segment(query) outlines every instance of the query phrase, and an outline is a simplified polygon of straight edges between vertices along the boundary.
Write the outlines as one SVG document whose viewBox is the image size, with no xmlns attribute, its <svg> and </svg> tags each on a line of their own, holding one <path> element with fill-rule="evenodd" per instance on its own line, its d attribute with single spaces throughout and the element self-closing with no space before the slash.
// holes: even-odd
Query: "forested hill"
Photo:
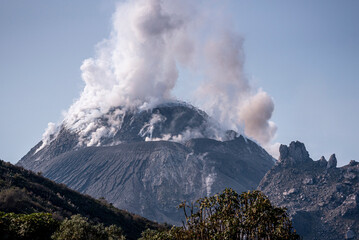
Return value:
<svg viewBox="0 0 359 240">
<path fill-rule="evenodd" d="M 32 172 L 0 160 L 0 211 L 6 212 L 23 213 L 45 212 L 52 213 L 55 218 L 62 219 L 78 214 L 88 218 L 92 221 L 102 223 L 106 225 L 116 224 L 122 228 L 128 239 L 136 239 L 142 234 L 140 233 L 148 228 L 155 229 L 160 226 L 156 223 L 152 222 L 140 216 L 132 214 L 114 207 L 103 199 L 97 200 L 86 195 L 81 194 L 68 188 L 63 184 L 58 184 L 42 176 L 41 173 L 36 174 Z"/>
</svg>

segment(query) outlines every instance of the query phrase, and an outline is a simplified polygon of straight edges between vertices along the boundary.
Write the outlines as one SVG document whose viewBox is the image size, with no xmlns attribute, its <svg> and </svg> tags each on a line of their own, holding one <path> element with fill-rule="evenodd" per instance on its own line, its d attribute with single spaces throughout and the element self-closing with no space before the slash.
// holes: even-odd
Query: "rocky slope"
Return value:
<svg viewBox="0 0 359 240">
<path fill-rule="evenodd" d="M 187 105 L 161 105 L 150 110 L 128 113 L 121 116 L 120 126 L 111 138 L 101 138 L 101 144 L 95 146 L 81 146 L 78 133 L 64 126 L 48 145 L 39 150 L 42 141 L 30 151 L 18 164 L 34 171 L 41 171 L 46 177 L 66 184 L 70 187 L 97 198 L 104 197 L 115 206 L 160 222 L 166 222 L 179 224 L 183 215 L 176 207 L 182 200 L 191 201 L 221 191 L 226 187 L 230 187 L 239 192 L 256 188 L 259 182 L 265 174 L 274 164 L 273 159 L 266 151 L 252 141 L 231 131 L 221 136 L 221 141 L 213 140 L 218 132 L 204 112 Z M 181 139 L 175 143 L 175 139 Z"/>
<path fill-rule="evenodd" d="M 122 228 L 128 239 L 136 239 L 141 236 L 141 232 L 149 228 L 156 229 L 160 227 L 159 225 L 146 219 L 115 208 L 103 200 L 97 200 L 79 193 L 68 188 L 62 184 L 58 184 L 52 181 L 32 172 L 0 160 L 0 211 L 9 212 L 22 213 L 27 214 L 37 212 L 47 212 L 52 213 L 54 217 L 60 219 L 74 215 L 79 214 L 90 219 L 91 221 L 103 223 L 106 225 L 116 224 Z M 3 239 L 1 235 L 0 239 Z"/>
<path fill-rule="evenodd" d="M 292 142 L 289 146 L 281 145 L 280 150 L 280 158 L 276 165 L 265 175 L 258 188 L 266 194 L 274 204 L 288 209 L 293 218 L 294 226 L 300 235 L 307 239 L 359 239 L 359 163 L 353 160 L 348 165 L 338 168 L 335 155 L 333 154 L 328 161 L 323 157 L 317 161 L 313 161 L 310 157 L 304 145 L 299 142 Z"/>
</svg>

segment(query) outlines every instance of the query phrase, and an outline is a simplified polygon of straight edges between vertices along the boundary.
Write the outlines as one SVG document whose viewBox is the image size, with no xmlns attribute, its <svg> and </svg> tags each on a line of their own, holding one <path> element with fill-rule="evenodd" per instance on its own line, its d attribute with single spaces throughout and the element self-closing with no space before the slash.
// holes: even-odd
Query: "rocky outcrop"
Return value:
<svg viewBox="0 0 359 240">
<path fill-rule="evenodd" d="M 310 160 L 309 155 L 303 143 L 302 143 L 298 141 L 294 142 L 291 142 L 289 146 L 284 145 L 280 145 L 279 152 L 280 150 L 280 154 L 279 161 L 280 161 L 287 164 L 294 164 L 304 162 Z"/>
<path fill-rule="evenodd" d="M 335 154 L 332 154 L 329 159 L 327 166 L 328 169 L 332 168 L 336 168 L 337 164 L 337 160 Z"/>
<path fill-rule="evenodd" d="M 262 148 L 254 142 L 232 131 L 226 132 L 222 141 L 210 139 L 211 129 L 206 127 L 208 122 L 207 115 L 201 111 L 185 106 L 166 106 L 156 107 L 150 111 L 135 113 L 127 113 L 123 119 L 122 126 L 112 139 L 102 139 L 104 145 L 96 147 L 79 147 L 75 133 L 64 129 L 48 146 L 36 152 L 37 147 L 30 151 L 18 164 L 34 171 L 42 172 L 44 176 L 67 185 L 72 188 L 97 198 L 103 197 L 115 206 L 160 222 L 180 224 L 183 214 L 176 207 L 184 200 L 191 202 L 201 197 L 207 196 L 222 191 L 225 187 L 230 187 L 239 192 L 255 189 L 264 175 L 274 164 L 273 158 Z M 182 142 L 164 141 L 146 141 L 145 137 L 160 138 L 167 134 L 179 136 L 182 132 L 192 132 L 200 133 L 201 138 L 191 138 Z M 162 120 L 148 128 L 154 113 L 163 116 Z"/>
<path fill-rule="evenodd" d="M 338 168 L 336 158 L 334 154 L 330 157 L 328 163 L 323 156 L 319 161 L 312 161 L 303 143 L 297 142 L 293 142 L 288 146 L 282 145 L 280 148 L 280 160 L 265 176 L 259 185 L 258 189 L 264 192 L 271 200 L 275 204 L 287 208 L 293 219 L 294 226 L 300 235 L 307 239 L 356 239 L 359 233 L 359 178 L 359 163 L 355 161 L 351 161 L 348 165 Z"/>
</svg>

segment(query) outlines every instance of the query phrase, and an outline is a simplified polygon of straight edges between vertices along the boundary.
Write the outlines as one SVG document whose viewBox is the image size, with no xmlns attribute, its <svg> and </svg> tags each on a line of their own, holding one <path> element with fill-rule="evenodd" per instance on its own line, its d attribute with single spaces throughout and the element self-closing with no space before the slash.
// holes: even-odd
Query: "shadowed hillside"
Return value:
<svg viewBox="0 0 359 240">
<path fill-rule="evenodd" d="M 55 218 L 62 219 L 69 217 L 75 214 L 79 214 L 86 217 L 95 222 L 100 222 L 106 225 L 116 224 L 122 228 L 128 239 L 135 239 L 139 237 L 142 231 L 148 228 L 155 229 L 159 227 L 159 225 L 144 218 L 137 215 L 131 214 L 125 211 L 117 209 L 103 199 L 97 200 L 86 195 L 81 194 L 68 188 L 63 184 L 58 184 L 40 175 L 0 160 L 0 211 L 9 212 L 22 213 L 47 212 L 52 213 Z"/>
</svg>

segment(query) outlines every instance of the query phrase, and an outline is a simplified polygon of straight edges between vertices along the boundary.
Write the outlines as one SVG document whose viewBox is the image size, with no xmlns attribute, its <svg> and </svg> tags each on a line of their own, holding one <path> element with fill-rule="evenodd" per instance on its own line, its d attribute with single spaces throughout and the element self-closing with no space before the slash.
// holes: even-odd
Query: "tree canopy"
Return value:
<svg viewBox="0 0 359 240">
<path fill-rule="evenodd" d="M 116 225 L 112 225 L 106 228 L 103 224 L 99 223 L 95 225 L 88 221 L 88 219 L 79 215 L 74 215 L 69 219 L 65 219 L 61 224 L 58 230 L 52 235 L 52 239 L 57 240 L 96 240 L 100 239 L 117 240 L 124 240 L 125 238 L 123 235 L 122 229 Z"/>
<path fill-rule="evenodd" d="M 0 212 L 0 238 L 3 239 L 15 240 L 30 239 L 35 240 L 50 239 L 52 234 L 59 227 L 59 222 L 53 219 L 52 215 L 48 213 L 17 214 Z"/>
<path fill-rule="evenodd" d="M 201 198 L 192 204 L 183 203 L 178 207 L 183 209 L 186 219 L 182 227 L 173 227 L 169 230 L 165 231 L 159 231 L 147 230 L 142 235 L 142 240 L 166 239 L 170 240 L 175 239 L 194 239 L 198 240 L 221 239 L 269 239 L 273 240 L 288 239 L 300 239 L 299 235 L 293 232 L 292 223 L 285 209 L 273 206 L 270 201 L 264 194 L 259 191 L 250 191 L 240 194 L 231 189 L 225 189 L 222 193 L 209 197 Z"/>
<path fill-rule="evenodd" d="M 58 240 L 105 240 L 103 239 L 112 240 L 124 240 L 125 238 L 121 228 L 115 225 L 111 225 L 106 227 L 101 223 L 96 224 L 90 221 L 86 218 L 79 215 L 73 215 L 70 219 L 66 219 L 62 222 L 55 220 L 50 213 L 42 213 L 22 214 L 8 213 L 0 212 L 0 239 L 19 240 L 47 240 L 51 239 Z"/>
</svg>

